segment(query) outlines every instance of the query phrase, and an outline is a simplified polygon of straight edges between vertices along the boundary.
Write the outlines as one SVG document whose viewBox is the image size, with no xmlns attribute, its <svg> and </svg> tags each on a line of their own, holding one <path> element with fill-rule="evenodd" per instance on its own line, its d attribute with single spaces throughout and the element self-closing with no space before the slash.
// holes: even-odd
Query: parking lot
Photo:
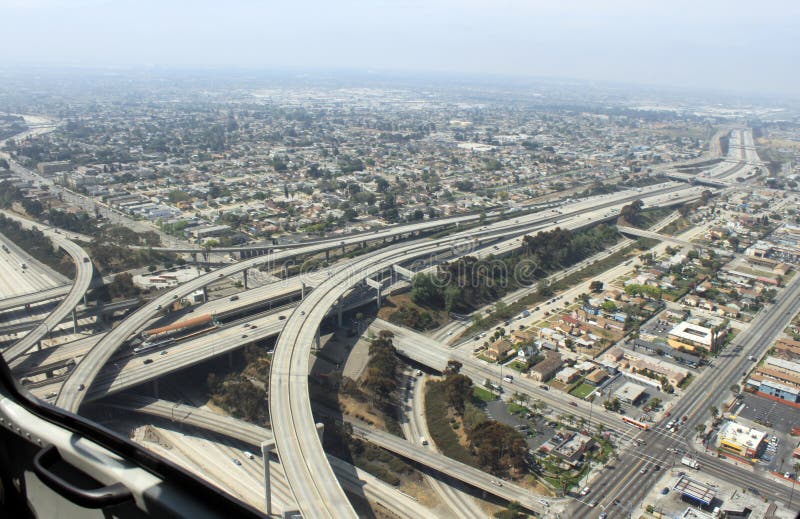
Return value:
<svg viewBox="0 0 800 519">
<path fill-rule="evenodd" d="M 790 465 L 785 465 L 784 460 L 790 460 L 793 449 L 797 443 L 797 439 L 790 435 L 791 427 L 800 423 L 800 414 L 796 408 L 756 395 L 744 393 L 740 401 L 732 410 L 738 416 L 737 421 L 765 432 L 770 436 L 767 440 L 767 447 L 762 455 L 759 466 L 766 469 L 784 472 L 790 469 Z"/>
<path fill-rule="evenodd" d="M 800 425 L 800 411 L 796 408 L 754 394 L 744 393 L 741 402 L 738 407 L 734 407 L 733 411 L 741 418 L 752 422 L 763 429 L 769 430 L 773 430 L 777 433 L 784 434 L 789 434 L 793 425 Z"/>
<path fill-rule="evenodd" d="M 548 420 L 542 417 L 527 419 L 521 415 L 513 415 L 509 413 L 507 408 L 508 404 L 500 400 L 496 400 L 487 403 L 484 410 L 489 418 L 510 426 L 520 431 L 526 439 L 527 444 L 529 449 L 537 449 L 555 434 L 554 428 L 550 426 Z"/>
</svg>

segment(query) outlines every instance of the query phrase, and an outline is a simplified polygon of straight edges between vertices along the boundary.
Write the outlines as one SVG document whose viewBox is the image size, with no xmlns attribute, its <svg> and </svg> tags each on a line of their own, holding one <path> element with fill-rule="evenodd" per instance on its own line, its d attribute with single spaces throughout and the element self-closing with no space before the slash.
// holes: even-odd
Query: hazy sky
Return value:
<svg viewBox="0 0 800 519">
<path fill-rule="evenodd" d="M 131 66 L 150 65 L 196 67 L 236 66 L 270 68 L 430 71 L 592 79 L 744 91 L 797 93 L 800 89 L 800 1 L 796 0 L 627 0 L 280 0 L 190 0 L 0 0 L 1 33 L 0 64 L 59 64 L 85 66 Z"/>
</svg>

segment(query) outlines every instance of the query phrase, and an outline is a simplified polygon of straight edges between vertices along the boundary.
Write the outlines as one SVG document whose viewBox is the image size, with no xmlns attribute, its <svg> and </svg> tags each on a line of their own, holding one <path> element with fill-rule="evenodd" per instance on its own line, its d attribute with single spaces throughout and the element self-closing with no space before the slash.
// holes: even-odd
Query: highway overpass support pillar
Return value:
<svg viewBox="0 0 800 519">
<path fill-rule="evenodd" d="M 315 351 L 319 351 L 321 344 L 321 338 L 320 331 L 319 327 L 318 327 L 315 334 Z"/>
<path fill-rule="evenodd" d="M 203 303 L 207 303 L 208 299 L 207 298 L 207 288 L 205 287 L 202 288 Z"/>
<path fill-rule="evenodd" d="M 243 280 L 243 286 L 244 290 L 248 290 L 248 269 L 244 269 L 242 274 Z"/>
<path fill-rule="evenodd" d="M 153 379 L 153 388 L 154 398 L 158 399 L 159 397 L 159 388 L 158 379 L 156 378 L 157 379 Z"/>
<path fill-rule="evenodd" d="M 305 296 L 305 293 L 306 287 L 304 282 L 301 282 L 301 300 L 303 300 Z"/>
<path fill-rule="evenodd" d="M 77 313 L 75 309 L 73 309 L 72 312 L 73 329 L 73 333 L 77 333 L 78 332 L 78 328 Z"/>
<path fill-rule="evenodd" d="M 272 516 L 271 495 L 270 466 L 270 453 L 275 446 L 274 441 L 266 441 L 261 443 L 261 449 L 264 466 L 265 484 L 265 492 L 266 514 L 267 518 Z"/>
<path fill-rule="evenodd" d="M 233 351 L 231 351 L 228 353 L 228 357 L 229 369 L 233 369 L 234 364 L 234 360 Z"/>
<path fill-rule="evenodd" d="M 325 253 L 325 258 L 326 262 L 329 262 L 330 260 L 330 250 L 326 250 Z"/>
<path fill-rule="evenodd" d="M 365 281 L 366 284 L 377 291 L 377 304 L 379 309 L 381 306 L 381 290 L 382 286 L 381 282 L 374 280 L 370 278 L 366 278 Z"/>
<path fill-rule="evenodd" d="M 343 309 L 342 298 L 337 299 L 337 322 L 339 327 L 342 327 L 343 321 Z"/>
</svg>

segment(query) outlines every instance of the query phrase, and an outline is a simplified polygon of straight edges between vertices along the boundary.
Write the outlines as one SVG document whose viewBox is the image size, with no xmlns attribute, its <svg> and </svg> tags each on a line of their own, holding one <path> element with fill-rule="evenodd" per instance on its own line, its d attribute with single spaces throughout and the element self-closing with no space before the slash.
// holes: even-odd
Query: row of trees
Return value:
<svg viewBox="0 0 800 519">
<path fill-rule="evenodd" d="M 0 213 L 0 232 L 18 246 L 33 257 L 62 274 L 73 278 L 75 270 L 72 260 L 67 254 L 59 250 L 57 252 L 51 240 L 41 231 L 37 229 L 24 229 L 19 222 L 6 217 Z"/>
<path fill-rule="evenodd" d="M 430 312 L 420 309 L 415 306 L 402 304 L 390 317 L 391 322 L 417 330 L 421 331 L 437 327 L 439 323 Z"/>
<path fill-rule="evenodd" d="M 207 386 L 212 402 L 225 410 L 233 416 L 254 424 L 265 426 L 269 426 L 268 385 L 269 379 L 270 359 L 263 349 L 252 344 L 243 348 L 243 353 L 245 366 L 241 373 L 231 373 L 223 379 L 214 373 L 210 373 L 206 380 Z"/>
<path fill-rule="evenodd" d="M 423 306 L 457 312 L 469 312 L 481 304 L 495 301 L 510 291 L 529 284 L 553 271 L 576 263 L 616 242 L 620 236 L 614 227 L 602 224 L 587 230 L 576 232 L 559 228 L 523 238 L 523 246 L 519 252 L 500 258 L 479 259 L 473 256 L 468 256 L 440 265 L 435 274 L 418 274 L 413 278 L 411 295 L 414 302 Z"/>
<path fill-rule="evenodd" d="M 365 375 L 362 380 L 364 390 L 371 395 L 373 404 L 381 408 L 385 408 L 389 405 L 391 395 L 396 389 L 398 385 L 398 375 L 397 371 L 398 363 L 397 351 L 393 344 L 393 335 L 390 331 L 382 330 L 371 343 L 369 349 L 369 359 Z"/>
<path fill-rule="evenodd" d="M 630 284 L 625 286 L 625 290 L 626 294 L 633 296 L 644 296 L 649 297 L 653 299 L 659 300 L 662 296 L 662 290 L 658 287 L 649 285 L 635 284 Z"/>
</svg>

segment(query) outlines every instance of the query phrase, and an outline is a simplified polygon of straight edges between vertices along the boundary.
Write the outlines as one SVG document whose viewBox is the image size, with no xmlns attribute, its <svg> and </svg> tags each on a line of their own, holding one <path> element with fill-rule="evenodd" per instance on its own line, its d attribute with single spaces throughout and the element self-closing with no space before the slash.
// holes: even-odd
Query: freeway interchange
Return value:
<svg viewBox="0 0 800 519">
<path fill-rule="evenodd" d="M 157 316 L 163 307 L 215 281 L 264 264 L 279 264 L 295 257 L 404 236 L 475 220 L 473 216 L 401 226 L 374 233 L 302 244 L 228 265 L 159 295 L 92 344 L 59 391 L 55 404 L 76 414 L 84 402 L 93 401 L 240 347 L 244 344 L 277 335 L 270 377 L 272 437 L 290 493 L 305 517 L 353 517 L 357 516 L 340 484 L 341 472 L 321 448 L 308 391 L 309 353 L 318 342 L 321 322 L 338 309 L 351 291 L 366 286 L 375 290 L 379 302 L 383 275 L 393 270 L 400 271 L 421 261 L 430 269 L 432 259 L 451 252 L 507 251 L 518 246 L 520 236 L 533 231 L 562 227 L 577 229 L 614 216 L 626 202 L 641 198 L 648 207 L 673 205 L 698 198 L 705 188 L 669 182 L 640 192 L 626 192 L 574 202 L 558 210 L 522 215 L 434 240 L 419 239 L 393 244 L 328 269 L 311 284 L 291 277 L 281 293 L 302 293 L 302 300 L 251 319 L 255 326 L 246 333 L 231 327 L 148 356 L 138 356 L 121 361 L 123 367 L 111 362 L 124 344 Z M 622 495 L 627 503 L 640 502 L 654 473 L 641 478 L 640 467 L 667 462 L 666 454 L 679 446 L 686 449 L 693 425 L 702 421 L 701 412 L 720 398 L 714 387 L 726 387 L 736 379 L 748 354 L 756 353 L 765 337 L 777 335 L 787 317 L 800 310 L 800 282 L 795 278 L 778 297 L 773 313 L 760 315 L 734 342 L 737 359 L 702 375 L 678 403 L 673 414 L 689 416 L 681 434 L 663 433 L 658 424 L 646 447 L 623 457 L 614 475 L 602 478 L 600 489 L 604 496 L 599 505 L 606 511 L 620 506 Z M 546 515 L 548 506 L 512 484 L 497 486 L 487 474 L 455 463 L 412 443 L 384 436 L 382 432 L 360 426 L 354 429 L 362 438 L 424 465 L 438 467 L 452 477 L 504 499 L 518 501 L 529 510 Z M 401 353 L 439 371 L 449 359 L 459 360 L 473 380 L 498 376 L 495 367 L 476 363 L 470 356 L 388 323 L 378 322 L 377 328 L 393 330 Z M 3 354 L 10 361 L 30 350 L 53 322 L 57 323 L 74 308 L 91 283 L 91 263 L 80 248 L 62 236 L 50 236 L 74 258 L 77 273 L 76 280 L 63 302 L 32 332 Z M 788 489 L 766 481 L 751 482 L 745 475 L 713 457 L 702 459 L 709 472 L 758 488 L 766 494 L 785 501 Z M 583 401 L 570 408 L 556 397 L 521 379 L 517 389 L 547 402 L 554 408 L 592 419 L 592 409 Z M 742 145 L 735 148 L 741 159 L 716 173 L 723 179 L 755 161 L 745 143 L 747 132 L 741 132 Z M 604 412 L 595 412 L 593 419 L 625 438 L 640 435 Z M 569 504 L 571 517 L 588 517 L 598 513 L 580 499 Z M 169 368 L 153 370 L 153 366 L 165 365 L 156 356 L 169 356 Z M 251 440 L 263 431 L 236 429 Z M 273 293 L 249 296 L 254 301 L 275 298 Z M 219 300 L 214 303 L 223 310 L 229 302 Z"/>
</svg>

